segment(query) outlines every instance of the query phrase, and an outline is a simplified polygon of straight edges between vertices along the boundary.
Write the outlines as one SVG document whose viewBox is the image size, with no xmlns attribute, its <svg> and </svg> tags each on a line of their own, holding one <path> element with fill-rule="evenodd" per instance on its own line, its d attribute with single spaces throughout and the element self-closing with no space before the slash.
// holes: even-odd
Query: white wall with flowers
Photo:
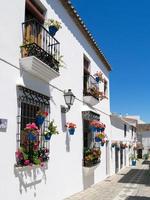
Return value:
<svg viewBox="0 0 150 200">
<path fill-rule="evenodd" d="M 19 58 L 21 57 L 20 52 L 20 45 L 22 45 L 22 31 L 21 23 L 24 22 L 25 6 L 25 1 L 16 0 L 13 2 L 6 0 L 1 5 L 0 11 L 1 24 L 0 28 L 1 36 L 0 41 L 1 45 L 0 52 L 0 81 L 1 87 L 0 110 L 0 118 L 8 119 L 8 126 L 6 132 L 0 132 L 0 148 L 1 168 L 0 172 L 1 182 L 0 192 L 1 196 L 7 200 L 12 199 L 20 200 L 35 199 L 47 199 L 60 200 L 82 190 L 87 186 L 94 184 L 102 180 L 108 176 L 110 172 L 110 164 L 109 162 L 110 152 L 106 153 L 106 144 L 101 149 L 101 161 L 99 165 L 94 168 L 87 168 L 85 172 L 82 165 L 83 153 L 83 136 L 82 111 L 89 110 L 96 112 L 100 115 L 100 119 L 106 126 L 105 131 L 108 137 L 109 142 L 107 148 L 110 149 L 110 141 L 112 136 L 110 120 L 109 73 L 104 65 L 78 28 L 72 19 L 59 1 L 45 0 L 41 1 L 47 10 L 46 17 L 61 21 L 62 27 L 57 33 L 56 38 L 61 43 L 61 51 L 66 67 L 60 69 L 60 76 L 52 81 L 50 83 L 58 88 L 51 87 L 47 82 L 20 69 Z M 50 143 L 50 158 L 47 165 L 43 167 L 37 166 L 19 168 L 13 167 L 16 162 L 15 153 L 17 148 L 16 135 L 18 127 L 17 120 L 18 111 L 17 98 L 17 91 L 16 87 L 18 84 L 48 96 L 50 97 L 50 112 L 49 117 L 54 120 L 60 134 L 52 137 Z M 74 94 L 78 99 L 83 100 L 83 55 L 87 56 L 91 62 L 91 73 L 93 74 L 98 71 L 102 72 L 104 77 L 108 83 L 108 98 L 101 101 L 96 106 L 92 107 L 85 105 L 80 101 L 76 100 L 70 110 L 65 115 L 61 113 L 61 105 L 65 105 L 63 93 L 57 89 L 64 90 L 71 89 Z M 74 135 L 70 136 L 64 127 L 66 122 L 71 122 L 76 123 L 77 127 Z"/>
<path fill-rule="evenodd" d="M 113 146 L 113 144 L 117 145 L 119 147 L 118 154 L 118 171 L 122 168 L 130 165 L 130 155 L 133 154 L 133 141 L 134 143 L 135 132 L 133 131 L 132 133 L 132 124 L 129 123 L 122 118 L 123 117 L 118 115 L 112 114 L 110 118 L 111 120 L 111 157 L 110 159 L 112 164 L 111 165 L 111 171 L 110 169 L 111 174 L 114 174 L 116 172 L 115 169 L 116 160 L 115 155 L 116 157 L 115 150 L 115 146 Z M 120 152 L 121 144 L 126 146 L 123 149 L 123 156 L 122 160 L 123 162 L 121 167 L 120 156 Z M 124 125 L 126 125 L 126 133 L 125 135 Z"/>
</svg>

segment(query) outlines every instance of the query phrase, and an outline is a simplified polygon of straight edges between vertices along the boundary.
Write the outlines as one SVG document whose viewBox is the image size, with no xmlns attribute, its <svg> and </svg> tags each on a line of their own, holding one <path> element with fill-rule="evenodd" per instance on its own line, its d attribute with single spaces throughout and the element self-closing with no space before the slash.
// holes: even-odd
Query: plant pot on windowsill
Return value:
<svg viewBox="0 0 150 200">
<path fill-rule="evenodd" d="M 29 141 L 35 141 L 36 140 L 36 136 L 31 132 L 27 134 L 29 135 L 27 136 Z"/>
</svg>

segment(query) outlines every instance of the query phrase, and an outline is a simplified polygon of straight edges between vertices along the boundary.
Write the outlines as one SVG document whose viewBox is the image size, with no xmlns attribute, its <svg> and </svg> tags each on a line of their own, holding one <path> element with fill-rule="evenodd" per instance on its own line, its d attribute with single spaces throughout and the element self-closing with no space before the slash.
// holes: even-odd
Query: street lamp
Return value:
<svg viewBox="0 0 150 200">
<path fill-rule="evenodd" d="M 66 107 L 62 106 L 61 108 L 61 112 L 64 113 L 68 112 L 69 111 L 71 106 L 73 105 L 75 98 L 74 94 L 71 92 L 71 89 L 68 89 L 68 92 L 64 92 L 64 98 L 65 102 L 68 107 Z"/>
</svg>

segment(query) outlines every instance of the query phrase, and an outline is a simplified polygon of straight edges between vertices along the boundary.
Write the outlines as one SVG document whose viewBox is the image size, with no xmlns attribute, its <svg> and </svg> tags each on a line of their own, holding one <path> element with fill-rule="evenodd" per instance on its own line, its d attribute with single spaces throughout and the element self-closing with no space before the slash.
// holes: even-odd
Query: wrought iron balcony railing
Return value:
<svg viewBox="0 0 150 200">
<path fill-rule="evenodd" d="M 89 75 L 84 75 L 84 90 L 83 92 L 84 96 L 92 96 L 96 98 L 97 99 L 99 99 L 99 97 L 101 94 L 101 92 L 99 90 L 99 85 L 93 76 Z"/>
<path fill-rule="evenodd" d="M 50 67 L 56 71 L 59 72 L 59 64 L 60 48 L 60 44 L 55 38 L 51 36 L 46 28 L 42 26 L 39 22 L 34 19 L 26 21 L 22 24 L 23 44 L 21 47 L 21 51 L 22 57 L 34 56 L 41 60 L 42 61 Z"/>
</svg>

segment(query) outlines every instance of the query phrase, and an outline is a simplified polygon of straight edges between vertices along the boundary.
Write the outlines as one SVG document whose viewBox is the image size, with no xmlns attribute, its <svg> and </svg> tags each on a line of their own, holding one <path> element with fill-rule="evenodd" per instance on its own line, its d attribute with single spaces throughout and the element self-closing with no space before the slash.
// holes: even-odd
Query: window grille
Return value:
<svg viewBox="0 0 150 200">
<path fill-rule="evenodd" d="M 23 131 L 26 126 L 26 124 L 33 123 L 35 123 L 36 115 L 37 111 L 41 110 L 49 113 L 49 102 L 50 98 L 49 97 L 34 91 L 24 87 L 20 86 L 19 85 L 17 89 L 18 99 L 18 124 L 17 143 L 17 149 L 21 147 L 25 148 L 25 145 L 28 150 L 30 151 L 28 146 L 27 148 L 27 136 Z M 46 118 L 42 126 L 39 127 L 40 131 L 39 135 L 37 138 L 37 142 L 39 142 L 39 149 L 42 148 L 50 149 L 49 148 L 49 143 L 44 138 L 43 132 L 47 129 L 49 121 L 48 118 Z"/>
</svg>

